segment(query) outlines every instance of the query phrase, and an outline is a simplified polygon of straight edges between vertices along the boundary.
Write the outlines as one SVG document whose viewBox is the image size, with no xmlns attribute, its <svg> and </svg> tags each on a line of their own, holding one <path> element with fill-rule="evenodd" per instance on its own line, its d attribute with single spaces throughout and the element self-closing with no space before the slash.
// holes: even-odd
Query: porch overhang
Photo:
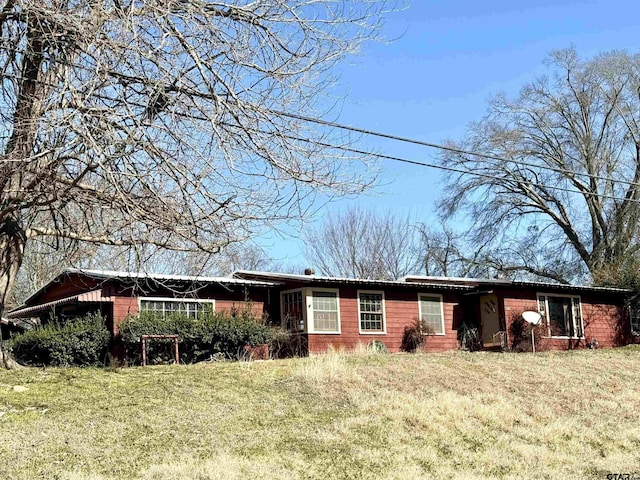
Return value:
<svg viewBox="0 0 640 480">
<path fill-rule="evenodd" d="M 5 317 L 10 320 L 20 318 L 29 318 L 32 314 L 54 308 L 58 306 L 77 303 L 99 303 L 111 301 L 110 297 L 102 297 L 102 289 L 98 289 L 92 291 L 74 295 L 55 300 L 48 302 L 30 306 L 23 306 L 6 313 Z"/>
</svg>

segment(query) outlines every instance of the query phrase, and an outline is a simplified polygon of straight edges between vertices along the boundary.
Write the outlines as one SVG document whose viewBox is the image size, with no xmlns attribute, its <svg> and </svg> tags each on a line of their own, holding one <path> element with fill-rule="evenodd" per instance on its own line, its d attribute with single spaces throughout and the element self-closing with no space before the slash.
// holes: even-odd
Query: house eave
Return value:
<svg viewBox="0 0 640 480">
<path fill-rule="evenodd" d="M 234 278 L 249 279 L 265 281 L 275 281 L 280 283 L 293 282 L 298 282 L 310 284 L 367 286 L 372 287 L 391 287 L 416 289 L 423 288 L 442 290 L 471 291 L 476 287 L 464 285 L 424 282 L 407 282 L 395 280 L 386 280 L 366 279 L 343 277 L 319 276 L 315 275 L 289 274 L 255 271 L 249 271 L 241 270 L 233 273 Z"/>
</svg>

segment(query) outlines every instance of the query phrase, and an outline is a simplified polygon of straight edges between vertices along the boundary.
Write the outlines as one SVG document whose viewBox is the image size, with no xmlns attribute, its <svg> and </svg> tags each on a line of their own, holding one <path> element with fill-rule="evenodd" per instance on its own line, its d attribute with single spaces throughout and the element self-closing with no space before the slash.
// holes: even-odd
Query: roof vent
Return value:
<svg viewBox="0 0 640 480">
<path fill-rule="evenodd" d="M 315 270 L 312 268 L 306 268 L 304 271 L 304 275 L 309 275 L 307 276 L 315 275 Z"/>
</svg>

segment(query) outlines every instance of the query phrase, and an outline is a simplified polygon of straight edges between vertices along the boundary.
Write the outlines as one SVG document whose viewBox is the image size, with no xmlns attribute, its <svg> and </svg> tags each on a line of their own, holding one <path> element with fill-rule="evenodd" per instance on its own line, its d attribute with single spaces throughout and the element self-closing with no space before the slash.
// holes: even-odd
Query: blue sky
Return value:
<svg viewBox="0 0 640 480">
<path fill-rule="evenodd" d="M 340 123 L 436 143 L 462 137 L 469 123 L 482 117 L 489 99 L 498 92 L 514 95 L 526 83 L 542 72 L 544 59 L 550 51 L 574 46 L 581 56 L 590 57 L 601 52 L 619 49 L 635 53 L 640 52 L 640 5 L 634 1 L 611 0 L 573 1 L 449 1 L 414 0 L 409 8 L 388 18 L 384 35 L 395 40 L 389 44 L 370 44 L 365 46 L 361 55 L 342 65 L 336 95 L 346 95 L 339 119 Z M 435 205 L 439 196 L 443 176 L 436 170 L 383 160 L 379 187 L 366 196 L 355 199 L 343 199 L 322 210 L 317 217 L 316 225 L 333 211 L 359 205 L 384 211 L 391 211 L 429 223 L 436 223 Z M 303 244 L 292 231 L 286 236 L 267 236 L 258 241 L 272 257 L 286 264 L 304 265 Z M 430 162 L 435 158 L 435 150 L 368 137 L 359 146 L 392 155 Z"/>
</svg>

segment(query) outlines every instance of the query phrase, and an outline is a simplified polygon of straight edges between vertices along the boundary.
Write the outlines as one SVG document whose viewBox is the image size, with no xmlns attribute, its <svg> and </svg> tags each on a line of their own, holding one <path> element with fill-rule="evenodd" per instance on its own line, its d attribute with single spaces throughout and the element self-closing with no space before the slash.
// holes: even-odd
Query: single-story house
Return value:
<svg viewBox="0 0 640 480">
<path fill-rule="evenodd" d="M 383 342 L 390 351 L 399 351 L 405 328 L 420 319 L 429 328 L 424 348 L 428 351 L 442 351 L 460 348 L 461 331 L 467 326 L 477 329 L 481 346 L 485 348 L 513 347 L 516 340 L 514 333 L 523 311 L 538 311 L 542 316 L 542 323 L 536 327 L 539 348 L 554 349 L 582 348 L 597 342 L 602 348 L 628 344 L 633 338 L 633 331 L 640 332 L 640 317 L 629 311 L 628 304 L 633 292 L 623 289 L 508 280 L 413 276 L 394 281 L 318 276 L 311 273 L 302 275 L 252 271 L 237 271 L 230 277 L 186 276 L 69 269 L 62 272 L 27 299 L 23 305 L 7 313 L 7 319 L 38 317 L 42 322 L 53 316 L 74 316 L 91 311 L 100 311 L 105 317 L 112 333 L 117 336 L 119 323 L 128 316 L 146 310 L 167 314 L 178 312 L 194 316 L 205 307 L 218 311 L 241 308 L 248 303 L 255 312 L 266 316 L 270 322 L 292 331 L 303 339 L 309 353 L 322 352 L 330 346 L 350 348 L 377 340 Z"/>
<path fill-rule="evenodd" d="M 205 309 L 219 311 L 243 308 L 247 305 L 259 316 L 267 312 L 270 296 L 277 285 L 271 282 L 258 281 L 227 277 L 188 276 L 74 269 L 66 269 L 26 299 L 23 305 L 5 314 L 8 319 L 30 318 L 44 324 L 51 318 L 77 317 L 90 312 L 100 312 L 107 320 L 107 326 L 113 335 L 117 335 L 119 323 L 129 316 L 135 316 L 141 311 L 154 311 L 162 314 L 181 313 L 195 317 Z"/>
</svg>

